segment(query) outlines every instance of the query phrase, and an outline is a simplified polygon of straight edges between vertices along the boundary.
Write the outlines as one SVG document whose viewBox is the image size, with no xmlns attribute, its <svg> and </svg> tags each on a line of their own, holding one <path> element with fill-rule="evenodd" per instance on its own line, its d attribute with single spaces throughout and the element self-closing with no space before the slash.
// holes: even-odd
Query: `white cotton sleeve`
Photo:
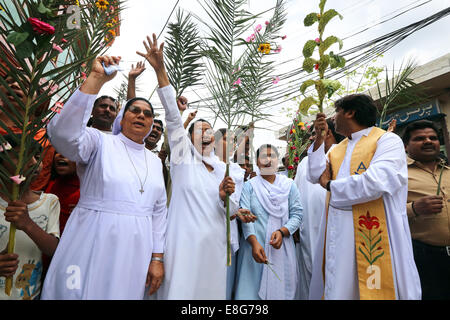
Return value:
<svg viewBox="0 0 450 320">
<path fill-rule="evenodd" d="M 45 231 L 49 234 L 50 234 L 58 238 L 60 238 L 60 227 L 59 223 L 60 209 L 60 204 L 59 200 L 57 196 L 52 194 L 45 194 L 48 198 L 49 203 L 48 208 L 48 219 L 46 229 Z"/>
<path fill-rule="evenodd" d="M 309 170 L 307 172 L 307 180 L 314 184 L 319 183 L 320 177 L 325 170 L 326 169 L 327 159 L 325 152 L 325 147 L 323 142 L 320 147 L 315 151 L 313 151 L 314 146 L 315 142 L 308 148 L 308 166 Z"/>
<path fill-rule="evenodd" d="M 332 181 L 330 185 L 331 191 L 330 205 L 337 208 L 347 208 L 353 205 L 378 199 L 386 193 L 392 195 L 399 191 L 403 187 L 408 184 L 406 156 L 402 140 L 397 135 L 390 133 L 385 133 L 378 141 L 377 149 L 367 171 L 360 175 L 352 175 L 345 178 Z"/>
<path fill-rule="evenodd" d="M 93 105 L 97 96 L 83 93 L 78 89 L 72 95 L 66 103 L 60 113 L 55 115 L 47 126 L 47 131 L 50 141 L 56 150 L 72 161 L 83 163 L 87 163 L 100 144 L 101 138 L 101 132 L 95 129 L 86 127 L 92 111 Z"/>
<path fill-rule="evenodd" d="M 165 110 L 165 115 L 167 134 L 170 150 L 170 161 L 174 164 L 178 164 L 185 160 L 187 154 L 190 154 L 192 144 L 184 127 L 181 115 L 177 105 L 174 88 L 170 85 L 157 89 L 160 100 Z"/>
</svg>

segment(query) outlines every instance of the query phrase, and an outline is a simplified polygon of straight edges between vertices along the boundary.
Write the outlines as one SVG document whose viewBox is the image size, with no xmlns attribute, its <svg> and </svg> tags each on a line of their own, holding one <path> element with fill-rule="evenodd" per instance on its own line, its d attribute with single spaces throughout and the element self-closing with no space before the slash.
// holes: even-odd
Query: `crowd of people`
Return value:
<svg viewBox="0 0 450 320">
<path fill-rule="evenodd" d="M 154 36 L 144 41 L 145 52 L 136 52 L 153 68 L 158 84 L 157 93 L 165 111 L 165 119 L 156 119 L 151 101 L 136 95 L 135 80 L 145 69 L 145 62 L 138 63 L 129 73 L 127 100 L 121 107 L 111 96 L 98 96 L 101 88 L 116 75 L 106 73 L 103 68 L 120 63 L 121 57 L 100 56 L 95 59 L 90 74 L 45 128 L 49 143 L 35 146 L 43 150 L 42 168 L 32 177 L 33 181 L 17 202 L 0 193 L 0 299 L 63 299 L 250 300 L 369 299 L 450 299 L 450 166 L 440 152 L 438 129 L 433 122 L 423 120 L 410 123 L 400 138 L 391 126 L 387 132 L 375 126 L 377 111 L 373 100 L 365 94 L 349 95 L 335 102 L 335 114 L 332 119 L 319 112 L 310 133 L 310 146 L 297 167 L 294 179 L 288 178 L 287 171 L 279 171 L 279 167 L 287 168 L 287 155 L 279 165 L 280 153 L 274 145 L 264 144 L 255 149 L 256 168 L 251 163 L 250 147 L 253 125 L 241 128 L 244 135 L 236 135 L 226 129 L 215 130 L 209 121 L 196 118 L 196 110 L 181 120 L 189 104 L 185 96 L 176 97 L 164 65 L 163 45 Z M 18 146 L 13 136 L 3 133 L 6 142 L 0 149 L 0 163 L 12 176 L 18 161 L 12 155 Z M 14 254 L 6 253 L 11 222 L 18 230 Z M 227 258 L 227 204 L 231 215 L 229 227 L 231 250 Z M 12 295 L 5 294 L 5 279 L 14 276 Z M 0 120 L 9 127 L 15 126 L 1 113 Z M 38 161 L 32 156 L 26 166 L 31 167 Z"/>
</svg>

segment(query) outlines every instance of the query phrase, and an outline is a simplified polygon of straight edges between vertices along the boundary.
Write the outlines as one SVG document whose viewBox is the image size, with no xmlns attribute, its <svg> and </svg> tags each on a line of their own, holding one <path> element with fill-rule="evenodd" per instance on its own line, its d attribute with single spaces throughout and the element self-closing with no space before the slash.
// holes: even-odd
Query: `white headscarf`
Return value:
<svg viewBox="0 0 450 320">
<path fill-rule="evenodd" d="M 280 249 L 273 248 L 270 244 L 270 239 L 273 232 L 281 228 L 289 220 L 289 196 L 293 180 L 285 176 L 277 174 L 274 183 L 272 184 L 265 180 L 261 175 L 249 180 L 258 199 L 261 205 L 269 215 L 266 231 L 265 243 L 262 244 L 268 259 L 276 273 L 280 277 L 281 281 L 277 278 L 267 266 L 264 266 L 258 294 L 264 300 L 284 299 L 289 300 L 294 298 L 295 294 L 297 280 L 295 248 L 292 237 L 287 238 L 283 238 L 283 243 Z"/>
<path fill-rule="evenodd" d="M 122 105 L 122 107 L 119 113 L 114 121 L 112 129 L 112 133 L 113 135 L 117 135 L 122 132 L 122 127 L 120 123 L 122 121 L 125 110 L 125 107 L 130 100 L 133 100 L 131 99 L 127 101 L 125 101 Z M 149 131 L 143 139 L 143 142 L 149 136 L 152 131 L 153 126 L 153 122 L 151 127 Z"/>
</svg>

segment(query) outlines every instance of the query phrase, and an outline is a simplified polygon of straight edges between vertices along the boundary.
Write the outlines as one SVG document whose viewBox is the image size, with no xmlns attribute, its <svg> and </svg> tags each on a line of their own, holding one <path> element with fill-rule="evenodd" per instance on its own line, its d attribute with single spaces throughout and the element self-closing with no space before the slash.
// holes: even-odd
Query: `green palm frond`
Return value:
<svg viewBox="0 0 450 320">
<path fill-rule="evenodd" d="M 80 71 L 84 63 L 88 64 L 97 55 L 104 50 L 100 45 L 103 38 L 114 26 L 107 25 L 112 18 L 118 16 L 122 2 L 118 0 L 109 0 L 110 6 L 104 11 L 97 9 L 93 0 L 85 1 L 86 5 L 80 8 L 83 17 L 81 29 L 71 28 L 67 23 L 73 15 L 66 10 L 69 5 L 75 5 L 75 1 L 65 1 L 63 5 L 54 0 L 42 0 L 38 2 L 27 0 L 6 1 L 0 0 L 0 4 L 4 10 L 0 12 L 1 19 L 0 30 L 0 81 L 1 117 L 0 126 L 3 132 L 13 137 L 18 148 L 1 152 L 0 175 L 0 192 L 11 200 L 17 200 L 30 185 L 31 177 L 38 167 L 39 163 L 29 166 L 30 160 L 39 154 L 40 148 L 36 141 L 36 136 L 45 128 L 46 122 L 57 113 L 48 107 L 55 101 L 64 102 L 68 96 L 80 83 Z M 28 178 L 18 186 L 10 180 L 11 173 L 5 168 L 8 164 L 15 169 L 13 175 L 20 175 Z M 28 18 L 38 19 L 47 25 L 47 32 L 36 32 Z M 10 229 L 8 252 L 14 252 L 15 229 L 13 224 Z M 7 278 L 6 293 L 11 289 L 12 279 Z M 6 143 L 4 136 L 0 134 L 0 145 Z M 47 136 L 43 135 L 39 143 L 44 144 Z M 90 12 L 90 20 L 86 18 L 86 11 Z M 15 93 L 16 86 L 23 94 Z M 90 23 L 95 20 L 95 24 Z"/>
<path fill-rule="evenodd" d="M 378 79 L 376 79 L 376 87 L 379 100 L 381 107 L 380 120 L 379 125 L 380 127 L 388 113 L 414 105 L 420 104 L 426 101 L 428 97 L 425 93 L 423 88 L 417 85 L 412 79 L 412 74 L 417 67 L 415 62 L 411 60 L 408 60 L 405 65 L 401 64 L 400 68 L 397 74 L 395 72 L 395 67 L 393 64 L 393 70 L 391 74 L 386 66 L 385 73 L 385 81 L 382 85 Z"/>
<path fill-rule="evenodd" d="M 203 64 L 201 62 L 202 55 L 200 51 L 200 42 L 199 33 L 196 25 L 192 22 L 192 18 L 190 14 L 184 15 L 181 9 L 177 12 L 177 21 L 168 25 L 168 37 L 166 37 L 165 55 L 167 66 L 169 79 L 176 92 L 177 97 L 181 95 L 186 88 L 195 86 L 201 82 L 204 70 Z"/>
</svg>

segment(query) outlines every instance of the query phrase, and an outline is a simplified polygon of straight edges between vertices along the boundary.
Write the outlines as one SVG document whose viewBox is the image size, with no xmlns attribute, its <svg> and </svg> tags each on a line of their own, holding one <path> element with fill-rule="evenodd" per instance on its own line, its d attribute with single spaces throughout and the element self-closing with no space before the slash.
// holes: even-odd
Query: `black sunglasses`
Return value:
<svg viewBox="0 0 450 320">
<path fill-rule="evenodd" d="M 139 114 L 143 111 L 144 117 L 148 118 L 152 118 L 153 116 L 153 114 L 151 110 L 146 109 L 142 110 L 142 108 L 138 106 L 132 105 L 130 105 L 128 109 L 131 112 L 138 115 Z"/>
</svg>

